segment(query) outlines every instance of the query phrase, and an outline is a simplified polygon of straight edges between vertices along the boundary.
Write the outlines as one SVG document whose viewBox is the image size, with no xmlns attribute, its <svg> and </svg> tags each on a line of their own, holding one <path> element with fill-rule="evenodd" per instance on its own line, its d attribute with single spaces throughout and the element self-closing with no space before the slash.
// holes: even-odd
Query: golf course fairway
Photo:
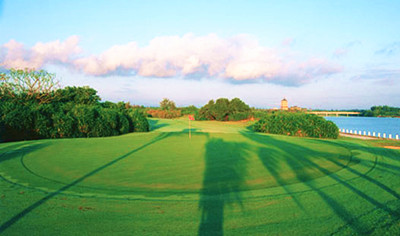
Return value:
<svg viewBox="0 0 400 236">
<path fill-rule="evenodd" d="M 233 122 L 193 121 L 190 140 L 187 117 L 173 120 L 150 119 L 152 132 L 131 134 L 104 138 L 59 139 L 0 143 L 0 235 L 220 235 L 385 235 L 400 235 L 400 151 L 377 147 L 373 141 L 355 140 L 348 138 L 333 140 L 302 138 L 255 133 L 248 129 L 249 122 Z"/>
</svg>

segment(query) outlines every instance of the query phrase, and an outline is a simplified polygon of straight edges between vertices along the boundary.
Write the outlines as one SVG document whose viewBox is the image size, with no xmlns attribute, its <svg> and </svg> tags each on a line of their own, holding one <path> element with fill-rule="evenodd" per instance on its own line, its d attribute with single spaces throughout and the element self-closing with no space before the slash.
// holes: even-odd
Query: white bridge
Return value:
<svg viewBox="0 0 400 236">
<path fill-rule="evenodd" d="M 310 111 L 306 113 L 314 114 L 322 116 L 337 116 L 335 117 L 342 116 L 347 116 L 352 115 L 350 116 L 360 115 L 360 112 L 356 112 L 342 111 Z"/>
</svg>

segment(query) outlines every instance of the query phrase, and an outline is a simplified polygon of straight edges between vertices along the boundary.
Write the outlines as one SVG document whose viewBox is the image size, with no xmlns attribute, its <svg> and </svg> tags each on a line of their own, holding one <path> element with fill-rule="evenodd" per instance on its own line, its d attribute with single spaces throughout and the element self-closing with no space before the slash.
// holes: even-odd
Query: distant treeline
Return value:
<svg viewBox="0 0 400 236">
<path fill-rule="evenodd" d="M 173 101 L 166 98 L 164 98 L 160 103 L 160 107 L 151 107 L 143 108 L 144 112 L 146 113 L 148 117 L 161 118 L 170 119 L 174 118 L 181 117 L 184 115 L 193 114 L 197 114 L 199 109 L 196 107 L 192 105 L 187 107 L 176 107 L 176 105 Z"/>
<path fill-rule="evenodd" d="M 374 106 L 369 110 L 365 110 L 361 111 L 361 115 L 363 116 L 372 117 L 400 117 L 400 108 L 387 106 Z"/>
<path fill-rule="evenodd" d="M 329 110 L 332 111 L 341 111 L 356 112 L 360 112 L 360 116 L 371 117 L 400 117 L 400 108 L 396 107 L 392 107 L 385 105 L 383 106 L 373 106 L 368 110 L 361 109 L 357 109 L 343 110 L 344 109 L 338 110 Z M 325 110 L 316 109 L 312 111 L 327 111 Z"/>
<path fill-rule="evenodd" d="M 85 137 L 100 137 L 118 135 L 133 132 L 144 132 L 149 130 L 149 125 L 145 115 L 140 110 L 132 108 L 129 104 L 123 103 L 101 102 L 96 90 L 88 87 L 68 87 L 61 89 L 55 89 L 54 76 L 44 71 L 11 70 L 9 75 L 1 74 L 0 89 L 0 141 L 9 141 L 33 139 L 50 138 Z"/>
<path fill-rule="evenodd" d="M 279 111 L 270 113 L 262 118 L 253 125 L 253 130 L 257 132 L 286 135 L 293 136 L 305 137 L 326 138 L 332 138 L 336 139 L 339 134 L 339 130 L 337 126 L 332 122 L 327 120 L 322 117 L 313 114 L 309 114 L 301 112 L 288 112 Z"/>
<path fill-rule="evenodd" d="M 254 116 L 257 112 L 242 101 L 238 98 L 234 98 L 230 100 L 226 98 L 220 98 L 215 101 L 211 99 L 207 104 L 200 108 L 200 109 L 192 105 L 192 106 L 177 108 L 174 102 L 166 98 L 160 102 L 160 108 L 144 108 L 145 112 L 151 117 L 162 118 L 174 118 L 179 117 L 190 114 L 195 115 L 196 120 L 210 120 L 227 121 L 231 121 L 244 120 Z M 267 113 L 261 112 L 265 115 Z"/>
<path fill-rule="evenodd" d="M 169 119 L 191 114 L 195 116 L 196 120 L 206 120 L 229 121 L 234 121 L 252 119 L 259 119 L 268 114 L 272 114 L 276 112 L 280 112 L 279 110 L 269 109 L 262 109 L 252 108 L 247 104 L 237 97 L 230 100 L 226 98 L 220 98 L 216 100 L 211 100 L 201 108 L 198 108 L 192 105 L 185 107 L 176 107 L 175 102 L 166 98 L 164 98 L 160 103 L 160 107 L 141 107 L 148 116 L 148 117 L 163 118 Z M 291 113 L 295 113 L 300 111 L 293 110 L 284 112 Z"/>
</svg>

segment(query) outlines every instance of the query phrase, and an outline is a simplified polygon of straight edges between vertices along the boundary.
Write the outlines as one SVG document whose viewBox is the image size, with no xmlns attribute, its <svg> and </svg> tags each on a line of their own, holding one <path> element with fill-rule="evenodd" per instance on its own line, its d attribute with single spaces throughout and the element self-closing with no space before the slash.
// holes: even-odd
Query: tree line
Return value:
<svg viewBox="0 0 400 236">
<path fill-rule="evenodd" d="M 386 105 L 384 106 L 374 106 L 369 110 L 360 111 L 362 116 L 373 117 L 400 117 L 400 108 L 387 106 Z"/>
<path fill-rule="evenodd" d="M 105 102 L 101 102 L 96 90 L 89 87 L 72 87 L 60 88 L 55 80 L 55 75 L 45 71 L 23 70 L 17 70 L 11 69 L 8 74 L 0 74 L 0 140 L 5 141 L 26 140 L 30 139 L 53 138 L 96 137 L 110 136 L 124 134 L 131 132 L 145 132 L 149 130 L 149 125 L 145 115 L 140 110 L 132 108 L 129 103 L 119 102 L 120 103 Z"/>
<path fill-rule="evenodd" d="M 167 98 L 165 98 L 159 103 L 159 107 L 145 107 L 147 108 L 142 107 L 142 108 L 147 115 L 149 117 L 158 118 L 171 119 L 181 117 L 185 115 L 193 114 L 197 114 L 199 109 L 196 106 L 192 105 L 185 107 L 177 107 L 174 101 L 171 100 Z"/>
<path fill-rule="evenodd" d="M 8 141 L 47 138 L 103 137 L 124 134 L 131 132 L 144 132 L 149 131 L 149 124 L 146 117 L 169 118 L 174 118 L 194 113 L 196 120 L 234 121 L 255 118 L 260 120 L 253 127 L 255 131 L 261 132 L 299 136 L 330 138 L 337 138 L 338 134 L 337 126 L 321 117 L 314 115 L 297 112 L 286 112 L 264 111 L 252 108 L 238 98 L 229 99 L 225 98 L 220 98 L 216 100 L 211 100 L 200 109 L 194 106 L 177 108 L 175 102 L 166 98 L 160 102 L 160 107 L 154 108 L 136 107 L 124 102 L 102 102 L 95 89 L 88 87 L 59 87 L 54 75 L 45 71 L 23 70 L 17 70 L 11 69 L 8 74 L 0 74 L 0 141 Z M 399 111 L 386 106 L 371 108 L 373 114 L 392 114 Z"/>
</svg>

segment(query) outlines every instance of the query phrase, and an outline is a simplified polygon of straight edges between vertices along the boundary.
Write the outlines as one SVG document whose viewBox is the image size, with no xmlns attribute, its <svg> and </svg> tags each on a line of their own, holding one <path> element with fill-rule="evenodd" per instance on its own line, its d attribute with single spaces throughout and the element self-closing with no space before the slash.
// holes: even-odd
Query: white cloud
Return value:
<svg viewBox="0 0 400 236">
<path fill-rule="evenodd" d="M 74 56 L 80 53 L 82 51 L 78 46 L 79 38 L 76 36 L 72 36 L 61 42 L 58 40 L 50 42 L 44 43 L 39 42 L 31 48 L 27 49 L 24 45 L 14 40 L 10 40 L 9 42 L 1 46 L 3 48 L 2 53 L 2 59 L 0 62 L 0 66 L 6 68 L 34 68 L 38 69 L 42 67 L 46 64 L 57 63 L 61 63 L 66 64 L 70 63 Z"/>
<path fill-rule="evenodd" d="M 136 43 L 132 42 L 125 45 L 117 45 L 112 47 L 98 56 L 91 56 L 77 59 L 73 62 L 75 66 L 79 69 L 83 70 L 85 73 L 93 75 L 102 75 L 116 70 L 120 68 L 128 69 L 137 68 L 138 52 L 138 48 Z"/>
<path fill-rule="evenodd" d="M 84 57 L 78 57 L 81 50 L 78 46 L 78 36 L 72 36 L 63 42 L 57 41 L 45 43 L 38 43 L 30 49 L 25 49 L 24 45 L 14 41 L 2 45 L 6 50 L 0 65 L 7 68 L 16 67 L 30 67 L 39 68 L 47 64 L 56 63 L 62 63 L 80 70 L 89 75 L 101 75 L 105 76 L 120 73 L 135 74 L 145 77 L 213 77 L 241 81 L 261 80 L 286 85 L 298 85 L 310 82 L 320 77 L 340 72 L 342 67 L 333 64 L 325 59 L 295 58 L 293 53 L 283 50 L 261 46 L 255 37 L 247 35 L 239 35 L 229 38 L 222 38 L 214 34 L 203 36 L 196 36 L 192 34 L 187 34 L 181 37 L 177 36 L 167 36 L 157 37 L 150 41 L 146 47 L 139 47 L 135 41 L 122 45 L 116 45 L 97 55 L 91 55 Z"/>
<path fill-rule="evenodd" d="M 79 40 L 78 36 L 72 36 L 68 38 L 63 42 L 61 42 L 58 40 L 52 42 L 44 43 L 39 42 L 34 46 L 32 48 L 32 52 L 34 56 L 41 59 L 43 63 L 47 62 L 58 61 L 63 63 L 67 63 L 71 61 L 71 56 L 79 54 L 81 50 L 78 46 Z"/>
</svg>

